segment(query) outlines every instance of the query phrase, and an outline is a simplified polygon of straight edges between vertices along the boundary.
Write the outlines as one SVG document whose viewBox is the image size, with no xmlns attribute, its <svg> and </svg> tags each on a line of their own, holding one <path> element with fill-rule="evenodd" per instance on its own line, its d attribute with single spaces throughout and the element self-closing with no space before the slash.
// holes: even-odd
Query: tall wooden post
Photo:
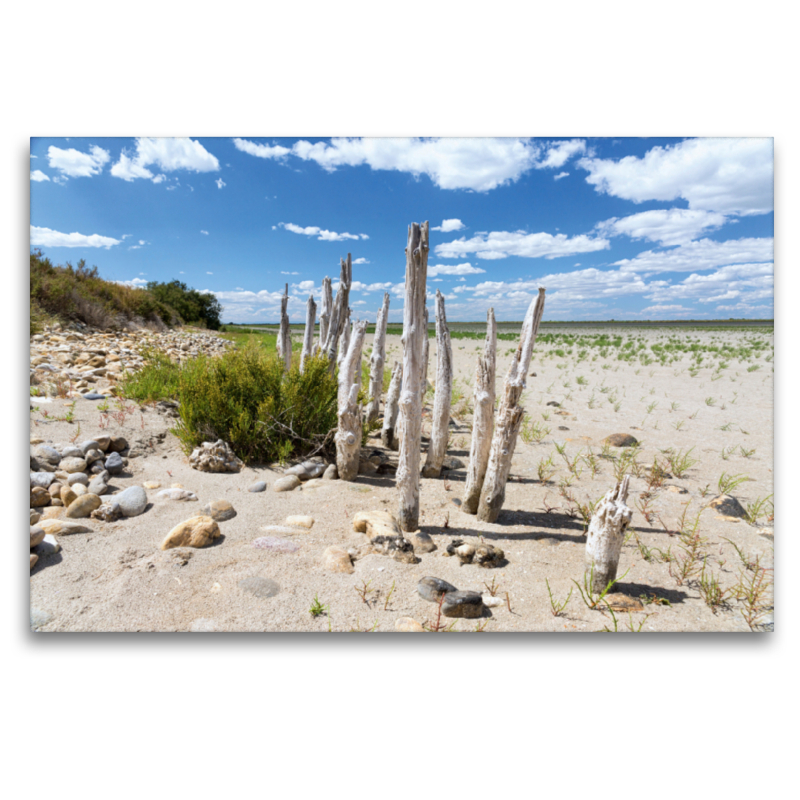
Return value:
<svg viewBox="0 0 800 800">
<path fill-rule="evenodd" d="M 423 324 L 424 328 L 424 335 L 422 347 L 421 380 L 420 386 L 421 390 L 422 405 L 424 406 L 425 396 L 427 391 L 428 379 L 429 349 L 429 337 L 428 333 L 429 321 L 429 314 L 427 304 L 424 308 L 424 320 Z"/>
<path fill-rule="evenodd" d="M 479 357 L 476 372 L 474 396 L 474 416 L 469 465 L 467 471 L 464 496 L 461 508 L 465 513 L 476 514 L 488 463 L 494 426 L 494 418 L 497 334 L 494 309 L 490 308 L 487 314 L 487 329 L 483 354 Z"/>
<path fill-rule="evenodd" d="M 313 343 L 316 318 L 316 304 L 314 300 L 313 295 L 309 295 L 307 303 L 307 311 L 306 322 L 300 366 L 300 372 L 303 373 L 306 359 L 311 357 L 313 353 Z"/>
<path fill-rule="evenodd" d="M 504 502 L 505 490 L 518 435 L 524 415 L 524 409 L 518 404 L 526 383 L 526 378 L 530 365 L 533 347 L 544 308 L 545 289 L 540 286 L 538 295 L 530 305 L 523 326 L 518 347 L 505 380 L 504 393 L 497 415 L 488 464 L 480 498 L 477 517 L 482 521 L 495 523 Z"/>
<path fill-rule="evenodd" d="M 390 295 L 385 292 L 382 307 L 378 310 L 370 364 L 369 401 L 366 411 L 366 420 L 368 424 L 378 420 L 383 383 L 385 352 L 385 345 Z"/>
<path fill-rule="evenodd" d="M 424 477 L 433 478 L 440 476 L 443 461 L 446 455 L 448 440 L 453 378 L 451 342 L 446 320 L 444 296 L 438 289 L 436 295 L 436 327 L 437 351 L 436 382 L 430 441 L 425 465 L 422 473 Z"/>
<path fill-rule="evenodd" d="M 403 386 L 399 403 L 399 422 L 402 432 L 398 461 L 397 486 L 400 492 L 398 519 L 402 531 L 411 532 L 418 530 L 419 517 L 420 456 L 422 395 L 420 390 L 423 342 L 427 337 L 425 325 L 425 312 L 428 254 L 429 246 L 429 222 L 420 224 L 414 223 L 409 227 L 406 251 L 405 301 L 403 315 Z"/>
<path fill-rule="evenodd" d="M 323 280 L 320 310 L 320 330 L 317 350 L 321 352 L 327 340 L 329 325 L 333 302 L 333 300 L 330 277 L 326 276 Z"/>
<path fill-rule="evenodd" d="M 350 320 L 351 310 L 348 306 L 341 326 L 341 331 L 338 348 L 337 365 L 340 369 L 343 361 L 347 353 L 352 332 L 352 324 Z"/>
<path fill-rule="evenodd" d="M 279 332 L 277 343 L 278 355 L 284 360 L 285 368 L 288 372 L 291 366 L 291 333 L 289 323 L 288 310 L 287 312 L 289 298 L 288 293 L 288 282 L 285 286 L 285 293 L 281 300 L 281 316 Z"/>
<path fill-rule="evenodd" d="M 394 450 L 399 450 L 399 438 L 396 430 L 399 408 L 399 399 L 402 387 L 402 363 L 395 362 L 393 368 L 385 405 L 381 440 L 385 447 Z"/>
<path fill-rule="evenodd" d="M 331 364 L 331 371 L 335 368 L 337 357 L 337 346 L 345 324 L 345 319 L 349 314 L 349 294 L 352 277 L 352 265 L 351 254 L 348 253 L 347 260 L 341 259 L 340 281 L 332 308 L 326 339 L 323 348 Z"/>
<path fill-rule="evenodd" d="M 338 476 L 341 480 L 354 481 L 358 473 L 362 429 L 361 408 L 357 401 L 361 382 L 357 378 L 357 371 L 360 364 L 362 348 L 366 330 L 366 321 L 356 323 L 347 352 L 340 368 L 338 380 L 338 428 L 335 437 Z"/>
</svg>

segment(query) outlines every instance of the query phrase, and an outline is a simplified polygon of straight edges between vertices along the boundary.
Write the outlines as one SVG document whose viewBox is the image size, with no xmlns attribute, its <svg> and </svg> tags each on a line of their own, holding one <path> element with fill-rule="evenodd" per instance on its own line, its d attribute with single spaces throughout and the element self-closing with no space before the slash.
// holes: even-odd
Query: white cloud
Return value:
<svg viewBox="0 0 800 800">
<path fill-rule="evenodd" d="M 212 275 L 215 273 L 208 271 L 205 273 L 208 275 Z"/>
<path fill-rule="evenodd" d="M 368 301 L 363 300 L 360 300 L 353 302 L 349 305 L 354 306 L 366 305 Z"/>
<path fill-rule="evenodd" d="M 299 275 L 299 272 L 293 271 L 281 271 L 281 274 L 284 275 Z"/>
<path fill-rule="evenodd" d="M 140 246 L 143 245 L 147 244 L 148 243 L 144 240 L 139 240 L 138 243 Z"/>
<path fill-rule="evenodd" d="M 339 233 L 323 229 L 316 226 L 301 227 L 292 223 L 287 223 L 279 222 L 278 226 L 294 233 L 301 234 L 308 236 L 316 236 L 319 241 L 334 241 L 368 239 L 368 235 L 362 234 Z"/>
<path fill-rule="evenodd" d="M 647 297 L 655 303 L 696 302 L 705 304 L 737 299 L 754 302 L 774 299 L 774 268 L 772 263 L 748 263 L 725 266 L 708 275 L 691 274 L 681 282 L 673 285 L 667 282 L 652 284 L 652 291 Z"/>
<path fill-rule="evenodd" d="M 152 178 L 152 183 L 157 184 L 161 183 L 166 180 L 167 180 L 167 176 L 163 174 L 158 174 Z"/>
<path fill-rule="evenodd" d="M 512 256 L 535 258 L 542 257 L 550 259 L 577 253 L 592 252 L 609 248 L 609 242 L 605 239 L 580 235 L 570 238 L 566 234 L 528 233 L 522 231 L 510 232 L 500 231 L 476 236 L 470 239 L 463 238 L 436 246 L 435 253 L 444 258 L 457 258 L 473 253 L 479 259 L 500 259 Z"/>
<path fill-rule="evenodd" d="M 554 181 L 557 181 L 567 176 L 571 173 L 567 172 L 562 172 L 554 176 Z"/>
<path fill-rule="evenodd" d="M 104 165 L 110 160 L 109 152 L 93 144 L 89 153 L 83 153 L 73 148 L 67 149 L 61 149 L 51 145 L 48 149 L 48 161 L 50 167 L 58 170 L 62 177 L 89 177 L 101 173 Z"/>
<path fill-rule="evenodd" d="M 687 243 L 666 251 L 647 251 L 640 253 L 633 259 L 625 259 L 615 262 L 613 266 L 619 266 L 623 272 L 634 272 L 653 273 L 675 271 L 682 272 L 707 270 L 726 265 L 751 262 L 764 262 L 773 260 L 774 244 L 772 238 L 745 238 L 720 242 L 704 239 Z"/>
<path fill-rule="evenodd" d="M 300 292 L 307 293 L 313 293 L 315 289 L 315 282 L 312 280 L 303 281 L 296 285 L 296 287 Z"/>
<path fill-rule="evenodd" d="M 141 137 L 136 139 L 136 154 L 132 159 L 123 151 L 118 162 L 111 167 L 111 174 L 128 181 L 140 178 L 151 179 L 157 184 L 166 178 L 162 175 L 155 175 L 147 168 L 154 165 L 167 172 L 183 169 L 194 172 L 206 172 L 219 170 L 219 161 L 197 141 L 187 137 L 179 138 L 157 138 Z"/>
<path fill-rule="evenodd" d="M 234 138 L 233 142 L 236 148 L 241 151 L 257 157 L 276 159 L 282 159 L 289 155 L 291 151 L 287 148 L 279 146 L 273 146 L 258 144 L 239 138 Z"/>
<path fill-rule="evenodd" d="M 589 173 L 586 179 L 598 191 L 638 203 L 649 200 L 672 201 L 681 198 L 687 201 L 690 209 L 745 215 L 767 213 L 773 209 L 773 141 L 767 138 L 704 138 L 687 140 L 671 146 L 651 148 L 642 158 L 628 156 L 617 161 L 611 159 L 583 158 L 576 165 Z"/>
<path fill-rule="evenodd" d="M 369 264 L 370 262 L 369 260 L 363 257 L 359 257 L 361 258 L 354 259 L 352 263 L 355 265 L 364 264 Z"/>
<path fill-rule="evenodd" d="M 658 242 L 665 246 L 677 245 L 689 242 L 704 232 L 719 229 L 728 219 L 721 213 L 698 210 L 673 208 L 646 211 L 622 218 L 613 218 L 597 224 L 596 229 L 600 234 L 608 236 L 625 235 L 634 239 L 645 239 Z"/>
<path fill-rule="evenodd" d="M 110 281 L 117 284 L 127 286 L 134 288 L 140 288 L 147 285 L 147 281 L 140 278 L 133 278 L 135 279 L 124 281 Z"/>
<path fill-rule="evenodd" d="M 75 232 L 67 234 L 50 229 L 31 225 L 30 230 L 31 245 L 49 247 L 102 247 L 109 248 L 120 243 L 121 240 L 96 234 L 86 235 Z"/>
<path fill-rule="evenodd" d="M 569 159 L 578 154 L 586 151 L 586 146 L 584 140 L 574 139 L 570 140 L 557 142 L 552 142 L 548 144 L 544 159 L 537 164 L 537 168 L 561 168 Z"/>
<path fill-rule="evenodd" d="M 44 173 L 40 170 L 34 170 L 30 172 L 30 180 L 37 182 L 46 181 L 50 181 L 49 176 Z"/>
<path fill-rule="evenodd" d="M 461 230 L 465 227 L 460 219 L 447 219 L 442 221 L 442 225 L 431 228 L 432 231 L 448 232 L 452 232 Z"/>
<path fill-rule="evenodd" d="M 679 305 L 655 305 L 642 309 L 641 314 L 674 312 L 683 311 L 687 311 L 691 310 Z"/>
<path fill-rule="evenodd" d="M 128 251 L 129 250 L 141 249 L 141 245 L 132 245 L 128 247 Z"/>
<path fill-rule="evenodd" d="M 485 273 L 487 271 L 478 267 L 474 267 L 469 263 L 455 265 L 437 265 L 428 267 L 427 276 L 432 277 L 440 275 L 459 276 Z"/>
<path fill-rule="evenodd" d="M 220 178 L 215 181 L 215 182 L 220 190 L 221 189 L 225 186 L 228 185 Z"/>
<path fill-rule="evenodd" d="M 366 293 L 374 291 L 388 291 L 393 290 L 395 286 L 400 285 L 404 288 L 405 284 L 394 284 L 391 282 L 378 282 L 370 284 L 366 284 L 359 281 L 351 281 L 351 291 L 354 291 Z"/>
<path fill-rule="evenodd" d="M 209 235 L 209 232 L 205 230 L 200 230 L 200 233 L 204 235 Z"/>
</svg>

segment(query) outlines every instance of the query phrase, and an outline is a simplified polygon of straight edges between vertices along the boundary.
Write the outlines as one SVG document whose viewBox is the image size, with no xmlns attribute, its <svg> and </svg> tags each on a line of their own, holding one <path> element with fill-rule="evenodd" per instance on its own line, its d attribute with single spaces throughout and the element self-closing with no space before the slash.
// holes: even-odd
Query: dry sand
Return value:
<svg viewBox="0 0 800 800">
<path fill-rule="evenodd" d="M 393 631 L 398 617 L 411 617 L 422 623 L 435 619 L 436 606 L 420 598 L 415 587 L 422 576 L 440 577 L 460 588 L 485 592 L 492 581 L 509 605 L 492 608 L 482 620 L 454 620 L 454 631 L 472 631 L 485 624 L 485 631 L 594 631 L 613 626 L 611 615 L 587 608 L 573 584 L 583 575 L 585 541 L 582 521 L 567 514 L 570 505 L 559 493 L 558 481 L 569 474 L 553 443 L 566 443 L 567 455 L 602 451 L 602 440 L 611 433 L 630 433 L 643 444 L 639 461 L 648 465 L 664 449 L 692 450 L 698 461 L 683 479 L 667 478 L 651 506 L 668 528 L 674 528 L 687 502 L 691 519 L 715 494 L 720 473 L 745 474 L 751 478 L 732 493 L 744 504 L 773 493 L 773 376 L 771 362 L 754 372 L 734 359 L 715 382 L 709 367 L 691 379 L 683 364 L 642 366 L 611 360 L 583 361 L 545 358 L 537 343 L 524 405 L 531 417 L 552 429 L 540 444 L 518 442 L 503 510 L 497 524 L 486 524 L 461 512 L 453 500 L 462 496 L 464 469 L 421 482 L 421 526 L 439 547 L 411 566 L 374 553 L 356 561 L 354 574 L 330 573 L 319 565 L 326 546 L 366 540 L 351 529 L 355 512 L 373 509 L 397 510 L 394 476 L 359 477 L 355 483 L 331 481 L 312 491 L 249 493 L 246 488 L 261 478 L 271 485 L 280 469 L 246 468 L 237 474 L 208 474 L 194 471 L 171 433 L 147 455 L 132 459 L 124 475 L 111 479 L 118 489 L 158 480 L 165 489 L 176 483 L 196 493 L 200 502 L 190 503 L 154 499 L 160 489 L 147 491 L 152 506 L 141 516 L 110 524 L 89 520 L 93 532 L 60 537 L 61 553 L 41 558 L 31 573 L 31 604 L 43 631 Z M 627 573 L 617 588 L 631 597 L 656 594 L 671 604 L 647 604 L 642 611 L 617 615 L 620 629 L 642 624 L 642 631 L 750 631 L 735 600 L 713 614 L 693 580 L 679 585 L 666 564 L 645 561 L 632 536 L 622 551 L 619 574 Z M 773 526 L 721 519 L 712 508 L 702 511 L 699 531 L 707 540 L 708 565 L 724 589 L 737 583 L 741 566 L 731 541 L 772 568 Z M 122 434 L 132 442 L 168 430 L 173 421 L 147 408 L 102 431 L 96 402 L 80 399 L 72 425 L 31 414 L 31 437 L 55 443 L 69 442 L 80 424 L 79 442 L 103 433 Z M 158 547 L 171 528 L 217 498 L 231 501 L 238 516 L 219 525 L 224 536 L 212 548 L 162 551 Z M 504 548 L 508 564 L 490 571 L 441 555 L 452 537 L 481 537 Z M 287 515 L 310 514 L 317 520 L 312 530 L 278 535 L 298 545 L 297 552 L 279 553 L 252 547 L 265 525 L 282 525 Z M 570 489 L 578 501 L 595 500 L 615 484 L 611 464 L 602 459 L 594 480 L 586 467 Z M 679 539 L 634 509 L 632 526 L 644 546 L 680 553 Z M 481 341 L 453 340 L 455 379 L 472 381 Z M 465 417 L 451 434 L 449 454 L 468 461 L 472 417 Z M 240 588 L 239 582 L 253 576 L 270 579 L 280 587 L 276 595 L 261 598 Z M 537 479 L 537 462 L 551 454 L 558 469 L 547 486 Z M 499 341 L 498 393 L 515 343 Z M 574 589 L 562 616 L 552 615 L 546 582 L 561 601 Z M 399 336 L 388 336 L 388 365 L 401 356 Z M 741 341 L 745 333 L 691 333 L 695 336 Z M 629 505 L 646 489 L 646 479 L 633 477 Z M 620 409 L 616 413 L 600 386 L 616 387 Z M 315 618 L 308 613 L 316 595 L 329 611 Z M 722 459 L 722 449 L 733 446 L 756 452 Z M 67 403 L 57 400 L 45 407 L 56 416 Z M 366 605 L 356 590 L 367 582 L 370 593 Z M 429 377 L 435 376 L 435 343 L 432 339 Z M 769 630 L 773 616 L 767 611 L 760 621 Z M 589 385 L 577 386 L 576 376 L 585 376 Z M 379 438 L 371 438 L 369 448 L 380 449 Z M 561 409 L 546 406 L 548 400 L 561 403 Z"/>
</svg>

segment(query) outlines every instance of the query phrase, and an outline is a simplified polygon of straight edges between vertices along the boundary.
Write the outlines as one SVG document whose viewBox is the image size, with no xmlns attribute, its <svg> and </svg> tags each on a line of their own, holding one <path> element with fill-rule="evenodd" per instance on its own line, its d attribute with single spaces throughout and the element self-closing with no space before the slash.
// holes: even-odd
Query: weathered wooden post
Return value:
<svg viewBox="0 0 800 800">
<path fill-rule="evenodd" d="M 338 348 L 337 365 L 340 369 L 343 361 L 347 353 L 352 332 L 352 325 L 350 320 L 351 310 L 348 306 L 346 310 L 344 318 L 342 322 L 341 331 Z"/>
<path fill-rule="evenodd" d="M 428 252 L 429 248 L 429 222 L 415 223 L 409 226 L 406 253 L 405 301 L 403 315 L 403 385 L 399 402 L 399 422 L 402 432 L 398 459 L 397 484 L 400 493 L 398 521 L 403 532 L 417 531 L 419 519 L 420 456 L 422 395 L 420 389 L 423 342 L 427 337 L 425 322 L 425 312 Z"/>
<path fill-rule="evenodd" d="M 385 447 L 394 450 L 399 450 L 399 441 L 396 430 L 399 407 L 399 399 L 402 387 L 403 372 L 401 363 L 395 362 L 393 368 L 385 405 L 381 440 Z"/>
<path fill-rule="evenodd" d="M 421 391 L 422 405 L 424 406 L 425 397 L 427 390 L 428 381 L 429 345 L 428 327 L 429 325 L 429 314 L 427 304 L 424 308 L 424 335 L 422 347 L 421 380 Z"/>
<path fill-rule="evenodd" d="M 477 516 L 481 521 L 495 522 L 503 505 L 507 480 L 519 431 L 524 415 L 524 410 L 519 404 L 530 365 L 533 347 L 544 308 L 545 289 L 540 286 L 538 295 L 530 305 L 521 332 L 519 345 L 505 380 L 503 397 L 497 415 L 487 468 L 481 492 Z"/>
<path fill-rule="evenodd" d="M 474 396 L 474 415 L 470 457 L 466 478 L 465 489 L 461 510 L 470 514 L 477 514 L 481 492 L 488 463 L 494 425 L 495 384 L 496 374 L 496 352 L 497 336 L 494 309 L 490 308 L 487 314 L 487 330 L 483 354 L 479 357 L 476 372 Z"/>
<path fill-rule="evenodd" d="M 378 419 L 383 382 L 385 354 L 385 345 L 390 295 L 385 292 L 382 307 L 378 310 L 370 364 L 369 401 L 366 411 L 366 420 L 368 424 Z"/>
<path fill-rule="evenodd" d="M 347 260 L 341 259 L 341 266 L 339 286 L 332 307 L 327 334 L 323 347 L 323 351 L 327 356 L 331 365 L 331 373 L 336 365 L 338 340 L 344 328 L 345 318 L 349 313 L 349 293 L 352 277 L 352 265 L 351 254 L 348 253 Z"/>
<path fill-rule="evenodd" d="M 626 530 L 632 518 L 632 511 L 626 504 L 630 476 L 626 475 L 603 498 L 595 509 L 587 531 L 586 554 L 586 569 L 587 583 L 591 582 L 590 590 L 597 595 L 604 590 L 610 581 L 615 579 Z"/>
<path fill-rule="evenodd" d="M 291 366 L 291 334 L 287 309 L 289 297 L 288 294 L 288 282 L 285 286 L 285 293 L 281 300 L 281 318 L 277 346 L 279 357 L 284 359 L 285 369 L 289 370 Z"/>
<path fill-rule="evenodd" d="M 306 322 L 300 366 L 300 372 L 303 373 L 306 359 L 311 357 L 313 353 L 313 347 L 314 333 L 316 318 L 316 304 L 314 300 L 313 295 L 309 295 L 307 302 L 307 311 Z"/>
<path fill-rule="evenodd" d="M 361 409 L 358 403 L 360 384 L 356 374 L 361 357 L 361 352 L 366 330 L 366 321 L 357 323 L 346 354 L 339 372 L 338 383 L 338 428 L 335 436 L 337 469 L 340 480 L 353 481 L 358 474 L 362 429 Z"/>
<path fill-rule="evenodd" d="M 436 291 L 436 323 L 437 355 L 436 382 L 430 441 L 425 464 L 422 474 L 427 478 L 439 477 L 443 461 L 446 455 L 448 440 L 453 378 L 451 344 L 446 319 L 444 297 L 440 290 Z"/>
<path fill-rule="evenodd" d="M 320 310 L 320 332 L 317 350 L 321 351 L 324 346 L 327 338 L 333 301 L 330 277 L 326 276 L 323 280 L 322 285 L 322 292 Z"/>
</svg>

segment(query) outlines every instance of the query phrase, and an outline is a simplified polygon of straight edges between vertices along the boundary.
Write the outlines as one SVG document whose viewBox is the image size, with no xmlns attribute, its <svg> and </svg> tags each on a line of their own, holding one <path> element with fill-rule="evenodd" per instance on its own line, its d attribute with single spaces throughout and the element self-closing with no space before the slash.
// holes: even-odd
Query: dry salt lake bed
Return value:
<svg viewBox="0 0 800 800">
<path fill-rule="evenodd" d="M 353 530 L 352 519 L 360 511 L 397 509 L 393 453 L 383 448 L 376 433 L 364 452 L 381 466 L 351 483 L 321 480 L 286 493 L 271 490 L 284 471 L 282 466 L 247 467 L 231 475 L 195 471 L 170 430 L 176 420 L 154 408 L 116 402 L 104 413 L 95 400 L 77 399 L 71 421 L 64 420 L 72 401 L 55 398 L 31 413 L 31 452 L 42 444 L 69 445 L 80 425 L 79 441 L 105 436 L 125 437 L 131 449 L 121 451 L 128 464 L 109 484 L 110 492 L 147 484 L 148 507 L 141 515 L 112 522 L 85 520 L 90 531 L 56 536 L 60 552 L 41 555 L 31 572 L 31 623 L 38 631 L 395 631 L 397 627 L 447 628 L 457 632 L 559 631 L 763 631 L 772 629 L 773 529 L 773 332 L 771 327 L 541 326 L 524 401 L 527 416 L 514 458 L 504 508 L 496 524 L 482 523 L 459 509 L 471 436 L 471 394 L 482 326 L 452 327 L 455 382 L 449 454 L 455 460 L 442 479 L 421 479 L 421 527 L 438 546 L 411 565 L 374 553 L 356 559 L 350 574 L 325 569 L 320 556 L 329 545 L 361 546 L 367 537 Z M 625 472 L 632 475 L 628 500 L 633 516 L 611 601 L 593 606 L 582 597 L 586 521 L 592 506 Z M 170 529 L 217 499 L 231 503 L 237 515 L 219 524 L 223 536 L 207 548 L 158 549 Z M 417 582 L 428 575 L 483 594 L 491 605 L 479 619 L 437 619 L 437 606 L 418 595 Z M 446 545 L 454 538 L 497 545 L 505 552 L 505 564 L 488 570 L 446 555 Z M 517 340 L 498 340 L 498 393 Z M 282 526 L 290 515 L 313 516 L 314 526 L 272 534 L 264 526 Z M 156 496 L 176 483 L 196 495 L 197 501 L 173 501 Z M 401 358 L 400 336 L 391 330 L 387 340 L 387 368 Z M 617 447 L 604 442 L 613 433 L 634 437 L 635 447 Z M 429 380 L 436 376 L 436 344 L 431 338 Z M 427 399 L 423 435 L 428 434 L 432 392 Z M 724 493 L 736 499 L 716 508 L 710 503 Z M 247 491 L 256 480 L 268 483 L 264 493 Z M 253 542 L 272 535 L 267 548 Z"/>
</svg>

